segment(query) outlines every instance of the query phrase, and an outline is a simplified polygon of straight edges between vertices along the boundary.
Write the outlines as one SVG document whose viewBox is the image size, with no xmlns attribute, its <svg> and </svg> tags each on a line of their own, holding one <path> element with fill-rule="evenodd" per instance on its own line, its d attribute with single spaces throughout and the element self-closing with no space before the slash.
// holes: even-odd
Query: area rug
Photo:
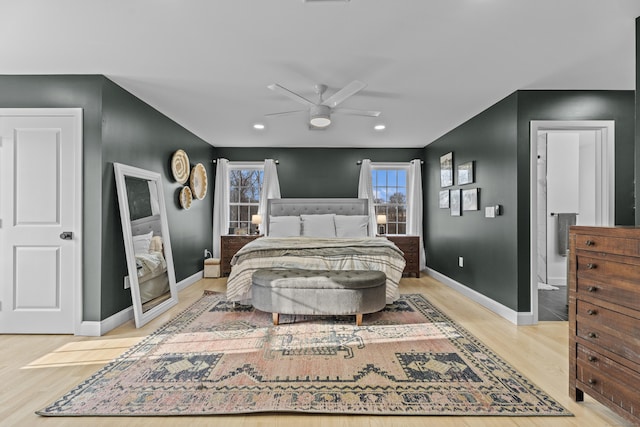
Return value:
<svg viewBox="0 0 640 427">
<path fill-rule="evenodd" d="M 455 323 L 419 294 L 405 295 L 379 313 L 364 315 L 363 326 L 357 327 L 353 316 L 281 316 L 280 326 L 273 326 L 271 315 L 246 306 L 232 306 L 221 294 L 207 293 L 185 311 L 55 402 L 37 413 L 46 416 L 137 416 L 230 414 L 270 412 L 334 413 L 380 415 L 451 415 L 562 416 L 571 414 L 557 402 L 510 366 L 467 331 Z"/>
</svg>

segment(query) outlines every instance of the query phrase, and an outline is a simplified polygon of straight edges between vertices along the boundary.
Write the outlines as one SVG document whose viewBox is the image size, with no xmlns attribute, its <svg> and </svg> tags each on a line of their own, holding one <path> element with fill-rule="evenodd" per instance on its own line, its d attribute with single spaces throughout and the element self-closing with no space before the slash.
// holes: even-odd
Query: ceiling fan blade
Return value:
<svg viewBox="0 0 640 427">
<path fill-rule="evenodd" d="M 355 80 L 322 102 L 322 104 L 333 108 L 347 99 L 353 95 L 366 87 L 367 85 L 361 81 Z"/>
<path fill-rule="evenodd" d="M 351 115 L 365 116 L 372 117 L 377 117 L 382 113 L 379 111 L 363 110 L 345 109 L 343 108 L 340 108 L 332 110 L 332 113 L 346 114 Z"/>
<path fill-rule="evenodd" d="M 295 110 L 283 112 L 273 113 L 266 114 L 264 115 L 265 117 L 270 116 L 277 116 L 294 114 L 302 112 L 308 112 L 308 110 L 304 109 L 306 110 Z"/>
<path fill-rule="evenodd" d="M 278 84 L 272 84 L 266 87 L 274 91 L 290 98 L 298 102 L 306 105 L 311 106 L 315 105 L 313 102 L 293 92 Z"/>
</svg>

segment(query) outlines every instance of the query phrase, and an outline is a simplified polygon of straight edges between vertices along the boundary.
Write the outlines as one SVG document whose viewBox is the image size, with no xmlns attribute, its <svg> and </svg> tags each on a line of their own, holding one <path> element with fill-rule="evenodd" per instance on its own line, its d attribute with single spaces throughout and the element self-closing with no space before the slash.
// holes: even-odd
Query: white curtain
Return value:
<svg viewBox="0 0 640 427">
<path fill-rule="evenodd" d="M 262 222 L 259 226 L 259 230 L 261 234 L 264 234 L 264 229 L 266 220 L 267 206 L 267 199 L 280 199 L 281 197 L 280 188 L 276 164 L 273 159 L 265 159 L 264 164 L 264 170 L 262 191 L 261 192 L 258 213 L 262 218 Z"/>
<path fill-rule="evenodd" d="M 228 233 L 229 217 L 229 160 L 221 158 L 217 160 L 214 194 L 213 221 L 213 243 L 212 252 L 214 258 L 221 258 L 220 247 L 220 236 Z"/>
<path fill-rule="evenodd" d="M 358 198 L 364 198 L 368 199 L 369 213 L 369 236 L 373 238 L 376 234 L 376 226 L 377 228 L 374 202 L 374 198 L 372 180 L 372 168 L 370 159 L 363 159 L 361 165 L 358 189 Z"/>
<path fill-rule="evenodd" d="M 407 234 L 420 236 L 420 271 L 426 269 L 426 259 L 423 240 L 423 204 L 422 185 L 421 160 L 415 159 L 410 162 L 410 166 L 407 178 Z"/>
</svg>

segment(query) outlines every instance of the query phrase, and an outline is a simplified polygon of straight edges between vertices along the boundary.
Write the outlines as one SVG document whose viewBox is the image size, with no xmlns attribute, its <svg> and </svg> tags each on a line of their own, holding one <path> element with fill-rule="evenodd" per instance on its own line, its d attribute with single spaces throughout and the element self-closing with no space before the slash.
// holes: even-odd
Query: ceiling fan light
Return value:
<svg viewBox="0 0 640 427">
<path fill-rule="evenodd" d="M 321 128 L 329 126 L 331 124 L 330 113 L 330 107 L 323 105 L 315 105 L 310 112 L 310 123 L 312 126 Z"/>
<path fill-rule="evenodd" d="M 312 116 L 310 122 L 311 125 L 315 127 L 325 127 L 330 125 L 331 121 L 329 117 L 327 116 L 322 115 L 318 115 L 316 116 Z"/>
</svg>

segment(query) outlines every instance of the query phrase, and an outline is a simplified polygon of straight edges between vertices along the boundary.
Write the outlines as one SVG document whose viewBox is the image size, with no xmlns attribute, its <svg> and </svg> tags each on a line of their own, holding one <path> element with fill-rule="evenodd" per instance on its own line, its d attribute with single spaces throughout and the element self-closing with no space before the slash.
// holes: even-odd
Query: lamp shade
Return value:
<svg viewBox="0 0 640 427">
<path fill-rule="evenodd" d="M 377 216 L 376 220 L 377 224 L 386 224 L 387 222 L 387 216 L 385 215 L 377 215 Z"/>
<path fill-rule="evenodd" d="M 258 214 L 254 214 L 256 215 L 252 215 L 251 219 L 251 223 L 257 225 L 261 224 L 262 222 L 262 216 Z"/>
</svg>

